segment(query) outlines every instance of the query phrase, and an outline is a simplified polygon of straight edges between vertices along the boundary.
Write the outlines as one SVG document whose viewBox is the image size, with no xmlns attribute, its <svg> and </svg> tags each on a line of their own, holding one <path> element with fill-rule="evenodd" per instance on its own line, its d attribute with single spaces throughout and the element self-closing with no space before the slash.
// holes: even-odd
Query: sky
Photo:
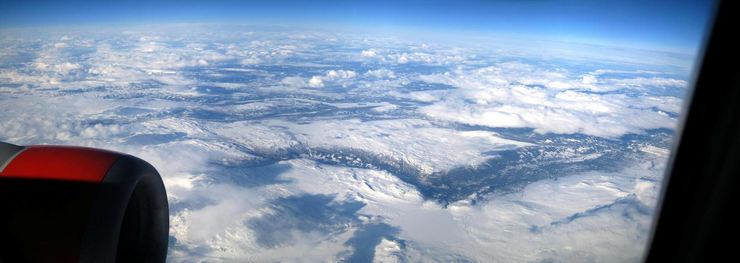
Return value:
<svg viewBox="0 0 740 263">
<path fill-rule="evenodd" d="M 183 23 L 192 22 L 296 25 L 322 27 L 353 27 L 378 30 L 403 28 L 408 30 L 456 33 L 512 35 L 511 36 L 609 44 L 693 53 L 700 47 L 705 29 L 710 20 L 713 4 L 712 0 L 637 0 L 615 1 L 593 0 L 515 0 L 493 1 L 446 1 L 440 0 L 416 1 L 291 1 L 169 1 L 101 1 L 80 0 L 76 1 L 0 1 L 0 27 L 8 28 L 23 27 L 118 25 L 157 23 Z"/>
</svg>

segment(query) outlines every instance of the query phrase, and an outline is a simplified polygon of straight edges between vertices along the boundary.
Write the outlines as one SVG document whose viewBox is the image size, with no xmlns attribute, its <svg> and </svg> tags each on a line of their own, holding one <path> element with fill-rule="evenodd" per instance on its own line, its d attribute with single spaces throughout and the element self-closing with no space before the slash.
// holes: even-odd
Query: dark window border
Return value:
<svg viewBox="0 0 740 263">
<path fill-rule="evenodd" d="M 738 188 L 740 173 L 740 32 L 737 25 L 740 25 L 740 14 L 737 1 L 721 1 L 717 6 L 714 23 L 705 45 L 704 54 L 694 86 L 693 96 L 687 96 L 690 100 L 683 130 L 671 161 L 672 166 L 667 174 L 666 180 L 649 250 L 646 256 L 646 262 L 722 262 L 737 257 L 739 213 L 738 196 L 740 192 Z"/>
</svg>

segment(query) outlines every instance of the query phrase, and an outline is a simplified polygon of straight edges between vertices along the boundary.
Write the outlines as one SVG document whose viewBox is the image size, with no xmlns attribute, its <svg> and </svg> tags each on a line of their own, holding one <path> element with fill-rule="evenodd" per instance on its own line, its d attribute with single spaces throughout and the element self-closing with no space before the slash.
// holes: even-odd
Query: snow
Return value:
<svg viewBox="0 0 740 263">
<path fill-rule="evenodd" d="M 529 49 L 522 42 L 462 45 L 328 32 L 270 30 L 258 28 L 219 28 L 160 25 L 121 30 L 41 32 L 38 38 L 20 38 L 0 33 L 0 76 L 0 140 L 21 144 L 58 144 L 97 147 L 129 153 L 153 163 L 164 179 L 170 204 L 170 261 L 250 261 L 321 262 L 371 258 L 383 262 L 475 261 L 486 262 L 578 261 L 639 262 L 648 235 L 683 98 L 677 95 L 687 87 L 688 63 L 683 57 L 645 51 L 553 43 L 549 50 Z M 463 193 L 445 200 L 431 193 Z"/>
</svg>

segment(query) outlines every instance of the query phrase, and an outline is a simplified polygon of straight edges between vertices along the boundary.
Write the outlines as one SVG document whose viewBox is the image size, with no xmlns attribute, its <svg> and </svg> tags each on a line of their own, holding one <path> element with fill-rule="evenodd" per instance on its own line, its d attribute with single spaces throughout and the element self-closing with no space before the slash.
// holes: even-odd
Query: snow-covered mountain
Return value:
<svg viewBox="0 0 740 263">
<path fill-rule="evenodd" d="M 640 261 L 648 236 L 659 188 L 683 100 L 692 59 L 689 55 L 555 42 L 546 51 L 519 39 L 489 39 L 471 43 L 423 41 L 410 36 L 349 34 L 345 32 L 302 31 L 272 27 L 212 25 L 161 25 L 141 27 L 1 31 L 0 38 L 0 140 L 21 144 L 70 144 L 107 148 L 130 153 L 151 162 L 163 175 L 171 206 L 170 261 L 184 261 L 442 261 L 522 262 L 539 261 Z"/>
</svg>

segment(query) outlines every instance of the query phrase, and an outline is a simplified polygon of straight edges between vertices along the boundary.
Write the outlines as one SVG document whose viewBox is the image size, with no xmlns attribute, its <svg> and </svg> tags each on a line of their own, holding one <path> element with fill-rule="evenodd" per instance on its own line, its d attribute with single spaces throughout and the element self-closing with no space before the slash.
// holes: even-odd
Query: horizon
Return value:
<svg viewBox="0 0 740 263">
<path fill-rule="evenodd" d="M 444 36 L 457 35 L 541 40 L 600 45 L 694 54 L 702 47 L 705 28 L 709 25 L 713 1 L 632 1 L 611 3 L 574 0 L 560 1 L 534 1 L 498 1 L 494 2 L 466 1 L 459 3 L 452 1 L 413 1 L 401 3 L 388 2 L 326 1 L 307 3 L 300 1 L 284 1 L 265 3 L 243 3 L 236 1 L 216 1 L 205 3 L 194 1 L 172 2 L 173 1 L 110 3 L 100 3 L 93 1 L 75 1 L 71 3 L 57 3 L 52 1 L 4 2 L 0 14 L 0 29 L 66 28 L 93 27 L 133 27 L 145 25 L 186 24 L 227 24 L 261 26 L 274 26 L 401 34 L 408 33 L 440 35 Z"/>
</svg>

